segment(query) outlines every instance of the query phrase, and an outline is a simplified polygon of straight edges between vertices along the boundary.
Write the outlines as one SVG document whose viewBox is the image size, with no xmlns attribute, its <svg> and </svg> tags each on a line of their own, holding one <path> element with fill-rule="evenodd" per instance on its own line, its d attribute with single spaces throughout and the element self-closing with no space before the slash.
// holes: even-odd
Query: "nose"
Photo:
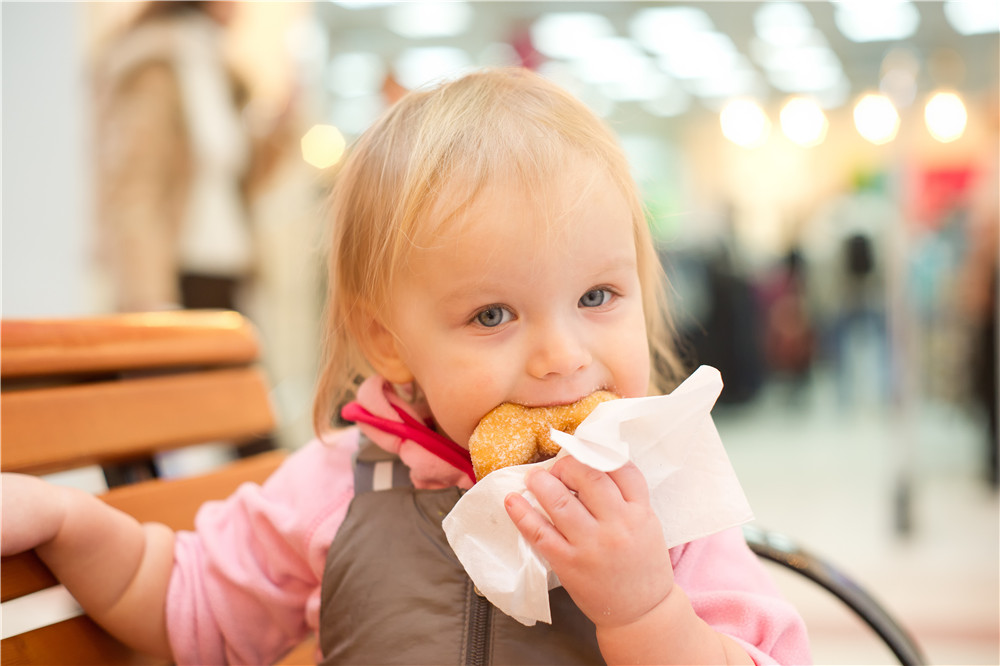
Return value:
<svg viewBox="0 0 1000 666">
<path fill-rule="evenodd" d="M 529 375 L 540 379 L 570 375 L 588 366 L 592 361 L 592 356 L 581 332 L 568 322 L 559 322 L 551 321 L 540 327 L 532 338 L 527 367 Z"/>
</svg>

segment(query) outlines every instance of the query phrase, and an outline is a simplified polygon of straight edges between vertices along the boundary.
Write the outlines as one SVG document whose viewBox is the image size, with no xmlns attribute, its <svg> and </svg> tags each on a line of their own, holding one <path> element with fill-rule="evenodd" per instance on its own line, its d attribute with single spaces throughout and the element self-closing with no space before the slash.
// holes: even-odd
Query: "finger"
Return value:
<svg viewBox="0 0 1000 666">
<path fill-rule="evenodd" d="M 620 512 L 625 501 L 621 492 L 612 477 L 607 474 L 594 469 L 567 455 L 558 461 L 551 470 L 552 475 L 561 481 L 570 490 L 576 493 L 580 502 L 595 519 L 600 520 L 612 519 Z"/>
<path fill-rule="evenodd" d="M 595 518 L 570 488 L 548 471 L 539 469 L 529 474 L 526 479 L 527 488 L 533 493 L 540 506 L 547 514 L 555 528 L 569 541 L 574 543 L 586 537 L 596 524 Z"/>
<path fill-rule="evenodd" d="M 557 560 L 561 553 L 565 552 L 568 545 L 565 539 L 554 526 L 531 505 L 524 497 L 517 493 L 510 493 L 505 497 L 504 505 L 508 515 L 522 536 L 544 557 L 550 562 Z"/>
<path fill-rule="evenodd" d="M 614 481 L 626 502 L 632 502 L 648 504 L 650 500 L 649 487 L 644 475 L 633 462 L 629 461 L 619 469 L 609 473 L 610 478 Z"/>
</svg>

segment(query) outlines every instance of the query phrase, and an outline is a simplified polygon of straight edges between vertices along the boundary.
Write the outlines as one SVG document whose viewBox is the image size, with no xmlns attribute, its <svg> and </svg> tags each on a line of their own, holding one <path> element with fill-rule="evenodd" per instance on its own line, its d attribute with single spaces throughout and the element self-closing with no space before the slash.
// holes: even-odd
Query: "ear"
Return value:
<svg viewBox="0 0 1000 666">
<path fill-rule="evenodd" d="M 378 374 L 394 384 L 406 384 L 412 382 L 414 378 L 400 352 L 400 343 L 396 336 L 376 317 L 371 317 L 361 337 L 361 348 L 366 358 Z"/>
</svg>

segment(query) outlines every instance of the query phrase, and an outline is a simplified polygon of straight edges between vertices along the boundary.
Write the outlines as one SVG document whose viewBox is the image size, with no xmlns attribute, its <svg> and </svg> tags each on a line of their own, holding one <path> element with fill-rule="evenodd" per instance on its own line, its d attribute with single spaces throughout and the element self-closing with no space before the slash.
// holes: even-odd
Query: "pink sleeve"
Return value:
<svg viewBox="0 0 1000 666">
<path fill-rule="evenodd" d="M 353 496 L 352 454 L 357 446 L 357 431 L 351 428 L 328 445 L 315 440 L 289 457 L 262 486 L 245 483 L 229 499 L 205 504 L 196 517 L 195 532 L 178 532 L 175 550 L 175 562 L 167 597 L 168 634 L 177 664 L 272 663 L 318 626 L 320 589 L 326 553 Z"/>
<path fill-rule="evenodd" d="M 809 642 L 804 623 L 794 607 L 783 598 L 759 559 L 748 547 L 738 527 L 710 536 L 671 550 L 676 581 L 689 597 L 697 615 L 718 631 L 737 640 L 757 664 L 811 664 Z"/>
</svg>

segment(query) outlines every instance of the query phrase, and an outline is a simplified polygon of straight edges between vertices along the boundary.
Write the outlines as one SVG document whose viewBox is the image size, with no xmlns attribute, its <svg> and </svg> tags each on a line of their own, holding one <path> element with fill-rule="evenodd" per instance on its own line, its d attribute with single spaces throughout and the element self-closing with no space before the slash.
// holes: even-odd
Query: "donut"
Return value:
<svg viewBox="0 0 1000 666">
<path fill-rule="evenodd" d="M 501 404 L 483 417 L 470 438 L 469 449 L 476 477 L 479 481 L 491 472 L 505 467 L 536 462 L 556 456 L 560 448 L 550 437 L 550 428 L 573 434 L 580 423 L 601 403 L 621 397 L 611 392 L 601 390 L 593 393 L 572 404 L 548 407 L 529 407 L 509 402 Z"/>
</svg>

